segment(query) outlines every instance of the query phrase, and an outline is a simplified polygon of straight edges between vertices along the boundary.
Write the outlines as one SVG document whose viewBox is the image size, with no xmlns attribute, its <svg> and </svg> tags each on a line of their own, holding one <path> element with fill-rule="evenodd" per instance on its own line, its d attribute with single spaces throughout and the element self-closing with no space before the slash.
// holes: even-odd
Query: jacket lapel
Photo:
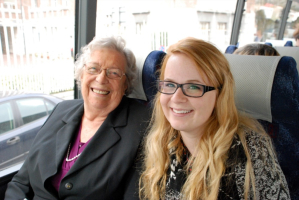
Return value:
<svg viewBox="0 0 299 200">
<path fill-rule="evenodd" d="M 65 123 L 65 125 L 57 132 L 56 137 L 56 169 L 58 169 L 62 166 L 60 166 L 61 162 L 64 158 L 66 155 L 67 148 L 73 137 L 78 131 L 81 121 L 83 115 L 84 109 L 83 103 L 82 103 L 79 108 L 72 112 L 67 113 L 62 119 L 63 123 Z"/>
<path fill-rule="evenodd" d="M 109 115 L 90 141 L 80 156 L 75 163 L 71 168 L 67 175 L 71 174 L 87 165 L 91 162 L 103 155 L 106 151 L 113 147 L 121 138 L 121 127 L 118 131 L 115 131 L 116 126 L 117 127 L 125 126 L 127 122 L 128 100 L 125 96 L 122 101 L 118 107 L 113 111 Z"/>
<path fill-rule="evenodd" d="M 83 100 L 80 106 L 74 106 L 74 108 L 68 112 L 61 118 L 57 118 L 56 121 L 61 124 L 61 128 L 57 130 L 57 129 L 53 128 L 53 130 L 48 130 L 53 133 L 53 137 L 57 137 L 54 139 L 49 141 L 49 151 L 51 151 L 51 147 L 56 145 L 48 160 L 55 160 L 55 162 L 42 162 L 39 164 L 43 167 L 41 167 L 41 171 L 43 182 L 45 183 L 48 178 L 56 174 L 59 169 L 61 168 L 61 164 L 63 160 L 66 155 L 67 148 L 69 143 L 72 139 L 74 135 L 78 132 L 78 130 L 84 110 L 83 104 Z M 58 108 L 63 109 L 63 106 Z M 49 189 L 50 192 L 53 189 Z"/>
</svg>

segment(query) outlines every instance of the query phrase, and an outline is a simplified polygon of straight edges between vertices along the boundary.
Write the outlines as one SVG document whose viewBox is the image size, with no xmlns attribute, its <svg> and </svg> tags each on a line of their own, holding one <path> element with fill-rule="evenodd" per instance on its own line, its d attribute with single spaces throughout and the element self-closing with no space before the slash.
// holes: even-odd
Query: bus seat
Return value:
<svg viewBox="0 0 299 200">
<path fill-rule="evenodd" d="M 279 162 L 287 180 L 291 195 L 291 199 L 299 199 L 299 186 L 298 182 L 299 178 L 299 94 L 299 79 L 295 61 L 292 57 L 282 56 L 261 56 L 235 55 L 225 54 L 226 57 L 230 64 L 231 69 L 235 82 L 236 91 L 235 98 L 237 107 L 240 112 L 244 112 L 259 120 L 264 127 L 266 131 L 271 137 L 276 150 Z"/>
<path fill-rule="evenodd" d="M 299 78 L 295 60 L 291 57 L 283 56 L 260 56 L 238 55 L 224 54 L 230 64 L 231 70 L 236 83 L 236 89 L 235 98 L 237 107 L 240 112 L 244 112 L 259 120 L 264 127 L 266 131 L 271 137 L 276 150 L 279 162 L 286 177 L 291 194 L 292 199 L 299 199 L 299 186 L 297 183 L 299 179 L 299 172 L 298 168 L 299 164 L 299 96 Z M 166 54 L 162 51 L 152 51 L 145 59 L 142 68 L 142 81 L 146 98 L 146 102 L 151 105 L 153 98 L 157 91 L 155 86 L 158 75 L 157 71 L 160 69 L 163 58 Z"/>
<path fill-rule="evenodd" d="M 142 75 L 142 81 L 146 97 L 149 104 L 152 105 L 152 102 L 156 93 L 157 93 L 156 82 L 159 76 L 159 70 L 160 70 L 163 59 L 166 54 L 164 51 L 160 51 L 154 50 L 156 51 L 152 51 L 147 57 L 144 63 Z"/>
<path fill-rule="evenodd" d="M 225 51 L 225 54 L 233 54 L 236 49 L 238 48 L 237 45 L 229 45 Z"/>
<path fill-rule="evenodd" d="M 133 85 L 133 89 L 131 93 L 127 97 L 136 99 L 141 102 L 144 103 L 147 101 L 146 95 L 145 95 L 143 86 L 142 81 L 142 73 L 144 62 L 146 58 L 148 55 L 148 53 L 138 52 L 136 54 L 135 52 L 137 72 L 137 76 L 135 80 Z"/>
<path fill-rule="evenodd" d="M 266 42 L 271 43 L 273 47 L 279 46 L 283 46 L 287 43 L 285 42 L 289 40 L 275 40 L 277 39 L 274 40 L 270 39 L 266 39 L 265 43 Z M 292 41 L 291 39 L 290 41 Z"/>
<path fill-rule="evenodd" d="M 297 64 L 297 69 L 299 72 L 299 47 L 275 47 L 275 48 L 281 56 L 290 56 L 294 58 Z"/>
<path fill-rule="evenodd" d="M 264 44 L 272 47 L 273 46 L 272 43 L 268 42 L 264 42 L 266 43 Z"/>
<path fill-rule="evenodd" d="M 156 85 L 156 81 L 158 77 L 158 72 L 156 72 L 160 69 L 163 58 L 166 53 L 162 51 L 153 51 L 148 54 L 149 53 L 139 53 L 135 54 L 136 58 L 137 73 L 138 75 L 135 82 L 132 93 L 127 97 L 132 98 L 139 99 L 137 100 L 144 104 L 151 106 L 151 103 L 154 97 L 157 92 Z"/>
<path fill-rule="evenodd" d="M 293 42 L 291 41 L 286 41 L 285 45 L 283 46 L 289 47 L 293 47 Z"/>
</svg>

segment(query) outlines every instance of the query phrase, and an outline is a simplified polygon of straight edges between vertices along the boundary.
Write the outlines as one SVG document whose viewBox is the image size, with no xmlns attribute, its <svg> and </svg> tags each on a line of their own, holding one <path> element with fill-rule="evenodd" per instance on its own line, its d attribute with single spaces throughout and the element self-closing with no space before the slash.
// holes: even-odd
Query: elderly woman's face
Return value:
<svg viewBox="0 0 299 200">
<path fill-rule="evenodd" d="M 103 114 L 108 114 L 118 106 L 124 94 L 127 87 L 126 80 L 126 76 L 122 76 L 121 79 L 112 79 L 107 77 L 105 69 L 110 68 L 118 69 L 125 73 L 126 59 L 124 55 L 115 50 L 111 49 L 103 48 L 104 49 L 97 50 L 92 53 L 90 58 L 87 62 L 83 71 L 81 79 L 81 90 L 84 101 L 85 110 L 88 109 L 89 111 L 96 112 L 100 109 Z M 94 66 L 98 69 L 96 70 L 103 69 L 100 74 L 94 75 L 87 72 L 86 68 L 90 66 Z"/>
</svg>

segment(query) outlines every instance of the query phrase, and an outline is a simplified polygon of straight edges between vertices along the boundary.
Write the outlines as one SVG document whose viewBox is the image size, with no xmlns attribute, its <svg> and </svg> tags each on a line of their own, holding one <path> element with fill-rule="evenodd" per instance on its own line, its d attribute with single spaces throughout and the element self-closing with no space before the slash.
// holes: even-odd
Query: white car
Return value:
<svg viewBox="0 0 299 200">
<path fill-rule="evenodd" d="M 57 104 L 64 100 L 50 95 L 42 94 L 37 94 L 31 93 L 25 94 L 2 92 L 0 90 L 0 172 L 5 169 L 18 164 L 23 163 L 25 159 L 28 154 L 30 147 L 37 133 L 46 120 L 49 115 Z"/>
</svg>

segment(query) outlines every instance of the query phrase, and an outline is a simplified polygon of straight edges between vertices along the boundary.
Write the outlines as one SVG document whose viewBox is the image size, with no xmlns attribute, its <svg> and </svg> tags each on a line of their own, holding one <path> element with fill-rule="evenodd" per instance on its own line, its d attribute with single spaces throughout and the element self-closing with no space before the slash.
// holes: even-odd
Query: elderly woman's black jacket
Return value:
<svg viewBox="0 0 299 200">
<path fill-rule="evenodd" d="M 31 199 L 63 199 L 67 200 L 76 199 L 86 199 L 90 200 L 99 199 L 103 200 L 122 199 L 138 199 L 138 194 L 136 194 L 136 184 L 138 177 L 134 171 L 133 164 L 149 119 L 149 113 L 147 108 L 135 100 L 123 97 L 121 103 L 115 110 L 111 112 L 65 177 L 62 179 L 58 194 L 51 183 L 51 177 L 56 174 L 62 163 L 66 155 L 68 146 L 72 139 L 76 137 L 84 110 L 83 104 L 83 100 L 77 100 L 65 101 L 57 105 L 57 106 L 41 129 L 36 137 L 29 154 L 25 162 L 19 171 L 8 185 L 6 193 L 5 199 L 22 199 L 26 198 Z"/>
</svg>

